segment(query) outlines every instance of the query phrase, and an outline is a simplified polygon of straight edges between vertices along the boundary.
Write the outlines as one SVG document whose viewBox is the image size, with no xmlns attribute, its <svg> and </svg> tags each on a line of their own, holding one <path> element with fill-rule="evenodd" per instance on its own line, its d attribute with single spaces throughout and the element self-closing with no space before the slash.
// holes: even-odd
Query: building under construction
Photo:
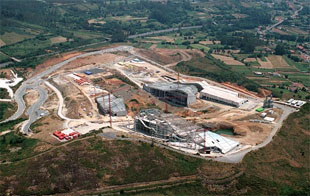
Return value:
<svg viewBox="0 0 310 196">
<path fill-rule="evenodd" d="M 196 95 L 198 91 L 197 87 L 193 85 L 186 85 L 174 83 L 154 83 L 152 84 L 144 84 L 143 89 L 161 100 L 169 102 L 171 104 L 175 105 L 188 106 L 196 102 Z"/>
<path fill-rule="evenodd" d="M 212 132 L 206 130 L 188 121 L 173 114 L 169 114 L 163 113 L 157 109 L 148 109 L 146 110 L 142 110 L 138 116 L 136 116 L 134 126 L 135 130 L 151 136 L 163 139 L 172 143 L 176 143 L 181 146 L 183 146 L 192 150 L 195 150 L 201 153 L 209 153 L 213 152 L 220 153 L 226 153 L 230 151 L 239 146 L 239 142 L 234 141 L 224 137 Z"/>
<path fill-rule="evenodd" d="M 111 115 L 114 116 L 126 116 L 127 114 L 127 113 L 123 98 L 118 98 L 111 94 L 112 95 L 105 95 L 101 97 L 98 97 L 95 99 L 99 110 L 101 114 L 107 115 L 105 114 L 110 114 L 110 109 L 111 111 Z"/>
</svg>

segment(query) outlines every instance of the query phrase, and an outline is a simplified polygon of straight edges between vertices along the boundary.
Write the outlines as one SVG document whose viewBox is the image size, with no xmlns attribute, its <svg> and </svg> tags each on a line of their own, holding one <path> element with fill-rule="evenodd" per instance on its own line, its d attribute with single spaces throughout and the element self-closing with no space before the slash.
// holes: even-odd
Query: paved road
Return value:
<svg viewBox="0 0 310 196">
<path fill-rule="evenodd" d="M 54 65 L 50 67 L 46 70 L 35 76 L 27 80 L 19 87 L 15 93 L 14 98 L 18 106 L 18 108 L 16 112 L 10 117 L 4 121 L 2 122 L 6 122 L 10 120 L 14 120 L 18 118 L 24 113 L 26 106 L 23 97 L 26 93 L 27 88 L 28 89 L 38 89 L 40 96 L 36 103 L 34 104 L 34 108 L 30 110 L 29 117 L 29 127 L 33 119 L 37 119 L 36 114 L 37 111 L 40 107 L 45 101 L 47 96 L 47 92 L 42 90 L 42 88 L 40 91 L 39 84 L 45 79 L 41 79 L 44 77 L 50 74 L 65 65 L 79 58 L 81 58 L 93 55 L 100 54 L 115 52 L 120 51 L 129 51 L 133 49 L 133 47 L 129 46 L 117 46 L 119 47 L 105 49 L 103 50 L 86 53 L 73 57 L 60 63 Z M 26 125 L 22 128 L 23 133 L 28 133 L 27 127 Z"/>
<path fill-rule="evenodd" d="M 271 30 L 277 26 L 281 24 L 286 20 L 289 18 L 284 18 L 286 19 L 281 20 L 275 24 L 271 25 L 272 26 L 266 27 L 267 28 L 263 31 L 259 33 L 265 34 L 266 32 Z M 301 6 L 300 9 L 296 10 L 292 16 L 290 17 L 295 18 L 297 15 L 298 17 L 299 12 L 303 9 L 303 6 Z"/>
<path fill-rule="evenodd" d="M 270 143 L 275 135 L 279 130 L 282 126 L 283 121 L 292 113 L 296 111 L 295 109 L 290 107 L 278 104 L 275 104 L 275 107 L 279 108 L 283 110 L 283 114 L 282 115 L 273 129 L 271 133 L 266 139 L 264 142 L 251 148 L 246 149 L 224 157 L 215 158 L 205 157 L 178 150 L 176 149 L 163 144 L 160 139 L 154 139 L 155 143 L 154 144 L 160 147 L 174 151 L 188 156 L 209 160 L 215 160 L 220 162 L 231 163 L 240 163 L 243 159 L 246 154 L 252 151 L 257 150 L 264 147 Z M 144 137 L 146 138 L 118 138 L 116 139 L 124 140 L 139 141 L 139 140 L 144 142 L 151 143 L 152 139 L 147 136 Z"/>
<path fill-rule="evenodd" d="M 283 113 L 278 121 L 270 134 L 266 139 L 265 141 L 258 145 L 254 146 L 251 148 L 241 151 L 238 152 L 234 154 L 223 157 L 218 158 L 214 159 L 221 162 L 233 163 L 237 163 L 241 162 L 244 157 L 247 153 L 251 151 L 260 149 L 260 148 L 264 147 L 271 142 L 273 138 L 278 131 L 282 126 L 283 122 L 291 113 L 296 112 L 296 109 L 292 108 L 291 107 L 278 104 L 273 104 L 276 105 L 274 106 L 283 110 Z"/>
<path fill-rule="evenodd" d="M 39 93 L 39 98 L 37 102 L 36 102 L 28 108 L 27 113 L 29 117 L 29 119 L 23 123 L 21 131 L 23 133 L 28 134 L 29 132 L 30 125 L 37 120 L 40 116 L 41 115 L 37 112 L 47 99 L 48 98 L 48 94 L 47 91 L 40 87 L 36 87 L 35 90 L 37 90 Z"/>
<path fill-rule="evenodd" d="M 156 143 L 154 144 L 163 148 L 171 150 L 185 155 L 193 157 L 198 158 L 209 160 L 215 160 L 220 162 L 231 163 L 240 163 L 243 159 L 246 154 L 252 151 L 257 150 L 264 147 L 270 143 L 275 135 L 282 126 L 283 121 L 292 113 L 296 111 L 295 109 L 290 107 L 278 104 L 275 104 L 275 107 L 279 108 L 283 110 L 283 114 L 282 115 L 273 129 L 271 133 L 266 139 L 263 143 L 260 144 L 244 150 L 237 152 L 233 154 L 224 156 L 225 157 L 213 158 L 200 156 L 189 153 L 175 149 L 166 145 L 163 145 L 160 141 L 155 139 Z M 127 138 L 119 138 L 117 139 L 126 140 L 140 140 L 144 142 L 151 143 L 151 139 L 146 138 L 145 139 Z"/>
<path fill-rule="evenodd" d="M 55 92 L 58 98 L 59 102 L 58 109 L 57 113 L 59 117 L 65 120 L 73 120 L 75 119 L 71 119 L 67 117 L 62 114 L 62 109 L 64 104 L 64 100 L 62 95 L 60 91 L 54 86 L 47 81 L 45 81 L 45 84 Z"/>
<path fill-rule="evenodd" d="M 70 62 L 80 58 L 92 55 L 120 51 L 128 51 L 132 52 L 133 47 L 129 46 L 118 46 L 120 47 L 106 49 L 98 51 L 82 54 L 62 62 L 54 65 L 45 71 L 31 78 L 24 82 L 21 86 L 16 92 L 15 99 L 18 105 L 18 111 L 6 121 L 16 119 L 24 113 L 25 107 L 25 103 L 23 97 L 27 89 L 31 88 L 39 90 L 40 96 L 38 100 L 33 106 L 28 109 L 28 113 L 30 117 L 26 124 L 22 129 L 24 133 L 28 133 L 28 128 L 32 122 L 38 118 L 36 112 L 45 101 L 47 98 L 47 92 L 39 87 L 39 83 L 43 81 L 43 77 L 48 75 Z M 244 156 L 249 152 L 253 150 L 256 150 L 265 146 L 272 141 L 273 137 L 282 125 L 282 122 L 286 119 L 288 115 L 296 110 L 290 107 L 285 106 L 277 104 L 275 106 L 282 109 L 283 113 L 268 138 L 262 143 L 249 149 L 242 151 L 236 153 L 225 157 L 218 158 L 214 159 L 218 161 L 225 162 L 234 163 L 241 162 Z M 162 68 L 167 69 L 167 68 L 160 65 Z M 198 158 L 199 156 L 194 155 Z"/>
</svg>

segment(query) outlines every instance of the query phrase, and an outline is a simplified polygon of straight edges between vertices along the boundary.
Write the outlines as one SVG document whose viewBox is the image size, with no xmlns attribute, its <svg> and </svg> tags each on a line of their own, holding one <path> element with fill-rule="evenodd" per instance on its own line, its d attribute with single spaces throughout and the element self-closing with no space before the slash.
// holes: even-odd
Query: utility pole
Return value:
<svg viewBox="0 0 310 196">
<path fill-rule="evenodd" d="M 177 79 L 178 81 L 178 89 L 179 87 L 180 82 L 179 79 L 179 71 L 178 73 Z"/>
<path fill-rule="evenodd" d="M 111 107 L 111 94 L 110 91 L 108 97 L 109 95 L 108 99 L 109 97 L 109 110 L 110 122 L 110 126 L 112 129 L 112 120 Z"/>
<path fill-rule="evenodd" d="M 168 113 L 168 100 L 166 96 L 165 101 L 165 113 Z"/>
<path fill-rule="evenodd" d="M 206 129 L 204 129 L 204 152 L 206 152 Z"/>
</svg>

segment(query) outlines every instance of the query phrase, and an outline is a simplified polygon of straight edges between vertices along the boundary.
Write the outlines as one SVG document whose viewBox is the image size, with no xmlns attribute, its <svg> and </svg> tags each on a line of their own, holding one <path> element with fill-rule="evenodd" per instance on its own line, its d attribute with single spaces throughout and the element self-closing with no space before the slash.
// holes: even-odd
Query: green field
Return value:
<svg viewBox="0 0 310 196">
<path fill-rule="evenodd" d="M 256 67 L 261 65 L 257 62 L 259 61 L 254 61 L 252 62 L 246 62 L 251 66 L 256 66 Z"/>
<path fill-rule="evenodd" d="M 202 50 L 203 49 L 206 53 L 210 48 L 209 47 L 199 44 L 191 44 L 190 46 L 195 49 L 197 49 Z"/>
<path fill-rule="evenodd" d="M 291 66 L 292 66 L 296 67 L 299 71 L 306 72 L 310 72 L 310 67 L 309 63 L 296 62 L 286 56 L 283 56 L 283 57 L 287 63 Z"/>
<path fill-rule="evenodd" d="M 184 45 L 175 45 L 165 44 L 159 43 L 158 45 L 157 43 L 157 48 L 161 48 L 176 49 L 185 49 L 188 47 Z"/>
<path fill-rule="evenodd" d="M 300 90 L 296 93 L 294 93 L 286 89 L 280 88 L 275 88 L 271 87 L 268 89 L 270 89 L 275 97 L 278 97 L 284 100 L 289 100 L 291 98 L 306 100 L 307 97 L 309 99 L 310 94 L 306 92 Z"/>
<path fill-rule="evenodd" d="M 142 48 L 147 49 L 149 48 L 154 44 L 150 43 L 139 42 L 137 43 L 132 43 L 131 45 L 138 48 Z"/>
<path fill-rule="evenodd" d="M 86 39 L 90 39 L 103 38 L 104 36 L 104 34 L 95 32 L 85 31 L 73 31 L 72 34 L 73 32 L 74 36 L 79 38 Z"/>
<path fill-rule="evenodd" d="M 178 63 L 174 68 L 174 69 L 184 73 L 190 75 L 208 78 L 220 82 L 229 82 L 236 83 L 241 86 L 243 86 L 249 90 L 258 92 L 259 84 L 246 78 L 244 73 L 239 70 L 238 72 L 232 69 L 233 66 L 228 66 L 211 56 L 212 55 L 207 54 L 205 58 L 195 58 L 189 61 Z M 245 72 L 249 73 L 249 71 L 244 65 L 241 69 L 242 66 L 235 66 L 237 67 Z"/>
<path fill-rule="evenodd" d="M 32 38 L 34 36 L 27 34 L 21 34 L 14 32 L 5 32 L 4 34 L 0 35 L 0 39 L 4 42 L 6 43 L 6 45 L 14 44 L 14 43 L 22 41 L 26 39 Z"/>
<path fill-rule="evenodd" d="M 259 58 L 264 62 L 267 62 L 267 59 L 264 57 Z"/>
<path fill-rule="evenodd" d="M 49 39 L 45 39 L 41 40 L 37 39 L 30 39 L 32 40 L 28 40 L 12 45 L 8 46 L 3 48 L 2 51 L 9 55 L 16 57 L 23 57 L 29 55 L 35 54 L 37 53 L 41 53 L 43 49 L 48 47 L 52 45 Z"/>
<path fill-rule="evenodd" d="M 249 57 L 251 55 L 249 54 L 232 54 L 233 57 L 237 57 L 237 60 L 240 61 L 244 59 Z"/>
<path fill-rule="evenodd" d="M 289 74 L 289 79 L 294 82 L 300 82 L 304 84 L 305 86 L 310 87 L 310 75 L 293 74 L 292 74 Z"/>
</svg>

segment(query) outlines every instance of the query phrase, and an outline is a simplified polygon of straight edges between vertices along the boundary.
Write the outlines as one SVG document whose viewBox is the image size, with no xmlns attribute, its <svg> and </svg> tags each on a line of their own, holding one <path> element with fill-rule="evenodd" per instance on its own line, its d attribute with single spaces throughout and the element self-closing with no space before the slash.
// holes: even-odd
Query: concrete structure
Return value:
<svg viewBox="0 0 310 196">
<path fill-rule="evenodd" d="M 306 105 L 306 101 L 298 100 L 291 99 L 287 101 L 286 104 L 299 108 L 303 106 L 305 103 Z"/>
<path fill-rule="evenodd" d="M 263 108 L 273 108 L 273 103 L 272 96 L 271 94 L 269 99 L 269 96 L 266 96 L 266 99 L 264 101 Z"/>
<path fill-rule="evenodd" d="M 218 87 L 209 85 L 205 86 L 204 85 L 204 89 L 200 92 L 200 98 L 203 99 L 212 101 L 220 103 L 237 107 L 239 107 L 243 104 L 247 102 L 249 100 L 242 98 L 240 98 L 238 93 L 233 91 L 228 90 L 223 88 Z"/>
<path fill-rule="evenodd" d="M 205 132 L 201 132 L 199 135 L 201 136 L 199 137 L 205 138 L 203 143 L 204 147 L 202 147 L 198 150 L 201 152 L 204 152 L 208 154 L 213 151 L 225 154 L 226 153 L 230 151 L 240 145 L 240 143 L 236 141 L 229 139 L 213 132 L 209 131 Z"/>
<path fill-rule="evenodd" d="M 111 115 L 114 116 L 126 116 L 127 114 L 127 113 L 123 98 L 118 98 L 111 94 L 110 96 L 111 108 Z M 109 110 L 110 107 L 109 102 L 109 95 L 105 95 L 101 97 L 99 97 L 95 99 L 99 110 L 103 115 L 109 114 L 110 111 Z"/>
<path fill-rule="evenodd" d="M 174 83 L 155 83 L 151 84 L 144 84 L 143 89 L 146 91 L 159 98 L 160 100 L 167 101 L 171 104 L 179 105 L 184 106 L 188 106 L 196 102 L 196 95 L 198 92 L 198 88 L 193 85 L 186 85 Z"/>
<path fill-rule="evenodd" d="M 145 134 L 155 137 L 163 139 L 173 144 L 177 144 L 180 146 L 186 146 L 192 150 L 202 153 L 210 154 L 211 152 L 216 153 L 221 153 L 223 154 L 228 152 L 239 146 L 240 143 L 229 139 L 212 132 L 205 130 L 198 126 L 188 121 L 173 114 L 169 114 L 163 113 L 159 110 L 155 109 L 149 109 L 145 110 L 142 110 L 139 115 L 135 117 L 134 129 Z"/>
<path fill-rule="evenodd" d="M 187 121 L 173 114 L 169 114 L 163 113 L 157 109 L 147 109 L 141 111 L 139 115 L 135 119 L 135 130 L 140 131 L 148 135 L 151 135 L 159 138 L 166 139 L 174 141 L 186 141 L 188 134 L 197 130 L 201 128 L 201 127 Z"/>
</svg>

